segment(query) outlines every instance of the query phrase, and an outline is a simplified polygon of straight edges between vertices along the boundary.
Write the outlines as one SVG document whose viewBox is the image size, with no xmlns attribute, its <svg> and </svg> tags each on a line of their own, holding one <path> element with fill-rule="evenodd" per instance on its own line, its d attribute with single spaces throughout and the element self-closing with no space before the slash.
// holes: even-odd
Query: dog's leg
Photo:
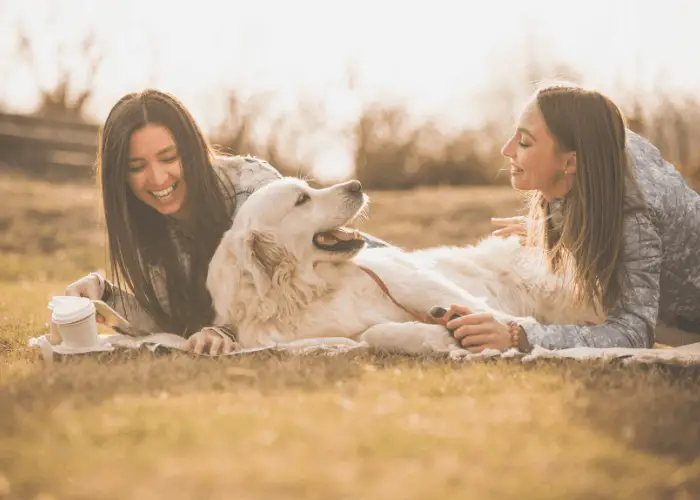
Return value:
<svg viewBox="0 0 700 500">
<path fill-rule="evenodd" d="M 360 336 L 360 340 L 366 342 L 370 346 L 386 352 L 409 354 L 428 354 L 438 352 L 447 352 L 460 348 L 444 326 L 427 324 L 416 322 L 401 323 L 395 322 L 387 322 L 370 327 Z"/>
<path fill-rule="evenodd" d="M 473 295 L 453 282 L 431 272 L 413 272 L 409 280 L 403 283 L 399 283 L 393 289 L 396 300 L 413 310 L 427 315 L 433 306 L 441 306 L 447 308 L 451 303 L 465 306 L 473 313 L 491 313 L 496 320 L 504 324 L 514 320 L 524 325 L 536 320 L 528 317 L 516 317 L 491 307 L 486 300 Z"/>
</svg>

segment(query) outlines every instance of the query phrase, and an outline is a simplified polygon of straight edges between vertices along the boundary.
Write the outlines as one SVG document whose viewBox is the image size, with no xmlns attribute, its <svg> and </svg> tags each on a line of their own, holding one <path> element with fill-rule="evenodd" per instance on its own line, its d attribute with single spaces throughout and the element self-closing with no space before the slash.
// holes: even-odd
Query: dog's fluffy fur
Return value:
<svg viewBox="0 0 700 500">
<path fill-rule="evenodd" d="M 534 321 L 546 323 L 579 323 L 600 321 L 590 309 L 572 306 L 565 284 L 550 273 L 541 255 L 520 245 L 516 237 L 505 238 L 489 237 L 473 247 L 442 247 L 410 252 L 395 248 L 362 248 L 354 238 L 335 246 L 317 245 L 319 234 L 348 224 L 364 210 L 368 200 L 356 180 L 323 189 L 313 189 L 300 179 L 286 178 L 271 183 L 255 192 L 241 207 L 230 229 L 224 236 L 210 263 L 207 285 L 213 300 L 217 324 L 234 324 L 237 329 L 239 342 L 246 347 L 318 337 L 347 337 L 392 350 L 417 353 L 455 349 L 458 345 L 443 326 L 420 323 L 394 304 L 357 264 L 370 268 L 384 281 L 394 298 L 405 307 L 425 316 L 433 305 L 465 304 L 472 312 L 491 312 L 501 323 L 513 319 L 525 324 Z"/>
</svg>

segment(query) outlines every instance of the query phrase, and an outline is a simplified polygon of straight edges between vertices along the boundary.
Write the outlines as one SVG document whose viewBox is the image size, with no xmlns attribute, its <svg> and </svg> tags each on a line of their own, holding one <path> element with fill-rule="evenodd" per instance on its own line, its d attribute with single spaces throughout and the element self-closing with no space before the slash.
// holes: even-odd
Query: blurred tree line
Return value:
<svg viewBox="0 0 700 500">
<path fill-rule="evenodd" d="M 499 79 L 481 98 L 487 120 L 477 128 L 464 128 L 455 132 L 446 132 L 433 120 L 418 121 L 401 105 L 374 102 L 365 104 L 354 123 L 340 130 L 330 130 L 322 103 L 312 101 L 300 102 L 296 112 L 269 120 L 266 129 L 259 126 L 266 115 L 266 98 L 244 103 L 233 90 L 228 97 L 227 117 L 214 134 L 213 141 L 228 151 L 259 156 L 265 158 L 287 175 L 308 175 L 310 160 L 317 149 L 324 147 L 324 141 L 342 138 L 349 147 L 355 169 L 351 175 L 370 189 L 392 190 L 439 185 L 478 185 L 507 184 L 509 180 L 507 163 L 500 153 L 500 149 L 511 133 L 516 113 L 534 89 L 534 83 L 552 78 L 579 83 L 583 80 L 581 75 L 565 64 L 548 65 L 535 60 L 526 66 L 526 73 L 507 79 Z M 696 190 L 700 189 L 700 100 L 690 95 L 671 96 L 659 92 L 654 101 L 632 94 L 628 102 L 618 103 L 625 113 L 629 128 L 647 138 L 659 148 L 665 159 L 674 164 Z"/>
<path fill-rule="evenodd" d="M 550 78 L 581 82 L 582 76 L 566 65 L 543 63 L 532 56 L 523 73 L 494 74 L 493 83 L 479 99 L 483 115 L 490 118 L 478 127 L 447 132 L 432 120 L 418 121 L 401 105 L 376 102 L 364 104 L 355 123 L 336 129 L 331 125 L 321 100 L 301 99 L 295 111 L 276 116 L 270 114 L 270 96 L 262 95 L 243 100 L 237 90 L 231 90 L 225 98 L 226 117 L 209 137 L 218 150 L 240 154 L 250 154 L 264 158 L 288 175 L 310 175 L 309 167 L 316 153 L 329 144 L 345 144 L 353 160 L 355 177 L 370 189 L 410 189 L 416 186 L 494 184 L 509 182 L 500 148 L 510 135 L 517 110 L 534 88 L 532 83 Z M 56 77 L 47 84 L 38 61 L 36 44 L 21 25 L 16 27 L 16 53 L 18 60 L 34 77 L 40 97 L 36 115 L 86 121 L 85 109 L 95 93 L 95 77 L 103 68 L 103 54 L 93 32 L 70 45 L 55 43 L 53 62 Z M 665 95 L 660 92 L 652 102 L 639 96 L 620 104 L 627 117 L 630 128 L 651 140 L 697 190 L 700 185 L 700 100 L 690 95 Z M 77 56 L 83 63 L 81 72 L 76 72 L 68 61 L 75 61 Z"/>
</svg>

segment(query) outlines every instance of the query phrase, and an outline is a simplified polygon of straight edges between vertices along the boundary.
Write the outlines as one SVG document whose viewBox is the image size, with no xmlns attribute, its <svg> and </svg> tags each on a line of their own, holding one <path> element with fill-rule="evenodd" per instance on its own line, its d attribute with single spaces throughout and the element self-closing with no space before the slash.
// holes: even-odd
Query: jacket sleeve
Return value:
<svg viewBox="0 0 700 500">
<path fill-rule="evenodd" d="M 283 178 L 280 172 L 264 160 L 249 156 L 236 156 L 232 157 L 220 156 L 215 158 L 216 163 L 222 170 L 233 187 L 237 195 L 244 194 L 246 199 L 253 192 L 261 187 L 274 180 Z"/>
<path fill-rule="evenodd" d="M 103 301 L 127 319 L 132 327 L 145 334 L 159 333 L 163 333 L 156 323 L 138 302 L 134 295 L 126 291 L 120 289 L 104 278 L 98 275 L 104 284 Z M 235 325 L 231 324 L 224 324 L 220 325 L 212 325 L 212 329 L 221 335 L 224 335 L 233 341 L 237 343 L 237 329 Z"/>
<path fill-rule="evenodd" d="M 150 333 L 155 333 L 160 331 L 160 329 L 154 320 L 139 303 L 134 295 L 126 291 L 119 288 L 108 280 L 97 273 L 92 273 L 100 279 L 102 290 L 102 300 L 129 321 L 130 325 L 137 330 Z"/>
<path fill-rule="evenodd" d="M 624 293 L 622 303 L 617 309 L 610 312 L 603 323 L 596 325 L 548 325 L 537 323 L 523 326 L 530 343 L 549 349 L 557 349 L 577 347 L 619 347 L 648 348 L 654 344 L 654 333 L 659 309 L 661 260 L 663 250 L 660 236 L 649 216 L 641 212 L 628 216 L 624 230 L 624 263 L 628 273 L 630 288 Z"/>
</svg>

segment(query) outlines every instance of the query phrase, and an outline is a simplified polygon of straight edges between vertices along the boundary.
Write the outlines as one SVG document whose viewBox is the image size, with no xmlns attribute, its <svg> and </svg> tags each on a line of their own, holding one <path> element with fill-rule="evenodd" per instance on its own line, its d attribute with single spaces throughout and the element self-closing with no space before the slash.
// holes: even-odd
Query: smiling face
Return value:
<svg viewBox="0 0 700 500">
<path fill-rule="evenodd" d="M 180 155 L 176 144 L 170 131 L 165 127 L 161 125 L 149 123 L 131 134 L 129 149 L 127 182 L 136 197 L 155 210 L 164 215 L 170 215 L 183 219 L 187 214 L 187 188 L 184 178 Z"/>
<path fill-rule="evenodd" d="M 510 159 L 511 168 L 510 173 L 512 186 L 516 189 L 523 190 L 534 190 L 539 191 L 548 199 L 563 197 L 572 187 L 576 167 L 576 152 L 564 152 L 560 151 L 537 105 L 537 101 L 533 100 L 525 108 L 518 120 L 515 132 L 502 149 L 502 154 Z"/>
</svg>

